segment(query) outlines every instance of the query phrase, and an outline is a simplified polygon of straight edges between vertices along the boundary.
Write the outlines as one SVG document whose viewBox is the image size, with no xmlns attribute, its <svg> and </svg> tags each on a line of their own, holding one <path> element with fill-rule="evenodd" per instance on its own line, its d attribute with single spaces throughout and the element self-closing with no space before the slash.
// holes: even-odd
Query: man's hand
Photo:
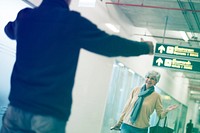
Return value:
<svg viewBox="0 0 200 133">
<path fill-rule="evenodd" d="M 154 45 L 152 41 L 144 41 L 143 37 L 142 39 L 141 37 L 141 42 L 144 42 L 148 44 L 149 48 L 149 54 L 152 55 L 154 54 Z"/>
</svg>

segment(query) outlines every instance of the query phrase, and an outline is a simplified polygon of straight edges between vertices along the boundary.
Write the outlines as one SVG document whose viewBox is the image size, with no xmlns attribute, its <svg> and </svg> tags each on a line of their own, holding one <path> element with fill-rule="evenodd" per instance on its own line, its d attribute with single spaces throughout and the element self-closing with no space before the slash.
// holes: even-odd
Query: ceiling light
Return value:
<svg viewBox="0 0 200 133">
<path fill-rule="evenodd" d="M 190 94 L 195 95 L 200 95 L 200 92 L 198 91 L 191 90 L 190 93 Z"/>
<path fill-rule="evenodd" d="M 187 33 L 184 31 L 180 31 L 180 33 L 182 37 L 185 42 L 188 42 L 189 39 Z"/>
<path fill-rule="evenodd" d="M 95 7 L 96 0 L 79 0 L 79 2 L 78 6 L 81 7 Z"/>
<path fill-rule="evenodd" d="M 192 38 L 194 35 L 194 33 L 188 32 L 187 33 L 188 38 Z"/>
<path fill-rule="evenodd" d="M 108 23 L 104 24 L 111 30 L 116 33 L 119 33 L 120 32 L 119 27 L 114 26 L 113 24 Z"/>
</svg>

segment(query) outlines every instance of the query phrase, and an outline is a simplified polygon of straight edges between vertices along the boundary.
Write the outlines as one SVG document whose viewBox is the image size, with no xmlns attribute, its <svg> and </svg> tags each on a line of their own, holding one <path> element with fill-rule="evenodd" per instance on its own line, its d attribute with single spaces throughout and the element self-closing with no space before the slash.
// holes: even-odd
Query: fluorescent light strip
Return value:
<svg viewBox="0 0 200 133">
<path fill-rule="evenodd" d="M 188 42 L 189 39 L 185 31 L 180 31 L 180 33 L 182 37 L 185 42 Z"/>
<path fill-rule="evenodd" d="M 78 6 L 81 7 L 95 7 L 96 1 L 97 0 L 79 0 L 79 2 Z"/>
<path fill-rule="evenodd" d="M 111 30 L 116 33 L 119 33 L 120 32 L 119 28 L 118 28 L 112 24 L 108 23 L 104 24 Z"/>
</svg>

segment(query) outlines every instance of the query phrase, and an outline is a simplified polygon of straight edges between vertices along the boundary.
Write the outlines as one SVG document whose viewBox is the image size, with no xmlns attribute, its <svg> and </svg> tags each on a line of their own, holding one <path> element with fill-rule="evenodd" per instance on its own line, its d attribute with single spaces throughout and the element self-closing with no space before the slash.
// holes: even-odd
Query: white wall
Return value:
<svg viewBox="0 0 200 133">
<path fill-rule="evenodd" d="M 81 50 L 80 58 L 79 59 L 79 63 L 76 76 L 76 80 L 73 93 L 73 100 L 72 113 L 70 119 L 68 123 L 67 132 L 70 133 L 79 133 L 83 132 L 92 133 L 97 133 L 101 130 L 101 126 L 103 119 L 105 106 L 106 104 L 107 93 L 111 76 L 113 61 L 113 59 L 91 53 L 84 50 Z"/>
</svg>

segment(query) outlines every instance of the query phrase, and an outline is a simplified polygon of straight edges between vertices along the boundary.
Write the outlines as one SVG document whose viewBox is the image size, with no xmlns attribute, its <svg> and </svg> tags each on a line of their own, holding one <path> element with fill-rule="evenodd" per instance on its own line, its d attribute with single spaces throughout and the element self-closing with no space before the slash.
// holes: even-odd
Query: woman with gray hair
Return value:
<svg viewBox="0 0 200 133">
<path fill-rule="evenodd" d="M 158 83 L 160 79 L 160 75 L 158 72 L 154 71 L 150 71 L 146 74 L 145 79 L 145 84 L 141 87 L 137 87 L 132 91 L 123 111 L 119 120 L 116 125 L 115 125 L 110 129 L 113 130 L 121 130 L 121 133 L 147 133 L 148 131 L 150 115 L 156 110 L 158 117 L 163 118 L 167 115 L 168 112 L 173 110 L 177 108 L 177 105 L 174 105 L 167 107 L 164 111 L 161 100 L 161 96 L 156 92 L 154 90 L 154 86 Z"/>
</svg>

